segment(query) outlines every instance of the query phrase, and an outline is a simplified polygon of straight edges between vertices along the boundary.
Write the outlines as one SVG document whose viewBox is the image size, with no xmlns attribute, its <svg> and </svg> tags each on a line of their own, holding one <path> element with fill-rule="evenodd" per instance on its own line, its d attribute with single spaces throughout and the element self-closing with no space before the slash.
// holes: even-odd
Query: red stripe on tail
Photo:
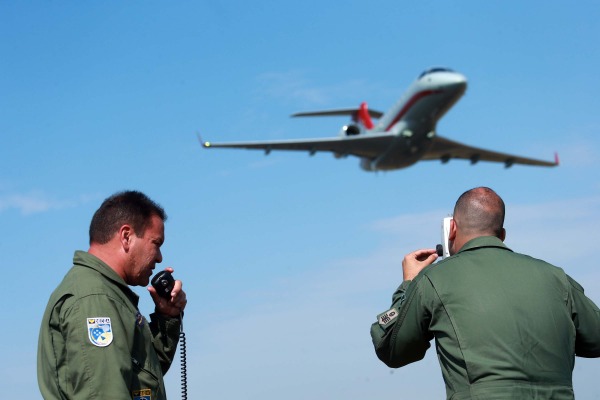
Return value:
<svg viewBox="0 0 600 400">
<path fill-rule="evenodd" d="M 366 102 L 362 102 L 358 111 L 358 118 L 361 123 L 368 129 L 373 129 L 374 125 L 372 121 L 368 110 L 368 106 Z"/>
</svg>

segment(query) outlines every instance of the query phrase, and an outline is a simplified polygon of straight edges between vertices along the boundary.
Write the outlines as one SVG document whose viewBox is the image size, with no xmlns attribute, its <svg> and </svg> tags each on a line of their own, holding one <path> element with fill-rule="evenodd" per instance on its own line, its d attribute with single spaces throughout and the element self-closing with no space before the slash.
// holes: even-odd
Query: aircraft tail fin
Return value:
<svg viewBox="0 0 600 400">
<path fill-rule="evenodd" d="M 370 130 L 374 127 L 374 125 L 372 121 L 371 116 L 369 113 L 368 106 L 366 102 L 362 102 L 359 109 L 354 118 L 358 121 L 356 122 L 361 122 L 366 128 Z"/>
</svg>

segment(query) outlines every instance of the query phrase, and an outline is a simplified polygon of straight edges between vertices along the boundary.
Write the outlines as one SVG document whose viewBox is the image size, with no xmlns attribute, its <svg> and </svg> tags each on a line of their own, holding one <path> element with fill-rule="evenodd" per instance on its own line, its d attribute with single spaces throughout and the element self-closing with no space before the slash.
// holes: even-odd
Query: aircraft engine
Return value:
<svg viewBox="0 0 600 400">
<path fill-rule="evenodd" d="M 366 158 L 361 158 L 360 162 L 360 166 L 363 170 L 368 171 L 375 171 L 376 169 L 375 163 L 373 160 Z"/>
<path fill-rule="evenodd" d="M 362 132 L 359 126 L 354 124 L 349 124 L 351 125 L 347 125 L 343 126 L 341 132 L 340 132 L 342 136 L 351 136 L 358 135 Z"/>
</svg>

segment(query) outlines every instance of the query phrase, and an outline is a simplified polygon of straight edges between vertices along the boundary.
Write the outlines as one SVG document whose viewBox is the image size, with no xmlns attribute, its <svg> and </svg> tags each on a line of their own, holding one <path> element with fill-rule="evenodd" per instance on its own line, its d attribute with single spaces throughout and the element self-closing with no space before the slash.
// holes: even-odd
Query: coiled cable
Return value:
<svg viewBox="0 0 600 400">
<path fill-rule="evenodd" d="M 183 311 L 180 315 L 180 355 L 181 377 L 181 388 L 182 400 L 187 400 L 187 367 L 186 344 L 186 339 L 185 334 L 183 330 Z"/>
</svg>

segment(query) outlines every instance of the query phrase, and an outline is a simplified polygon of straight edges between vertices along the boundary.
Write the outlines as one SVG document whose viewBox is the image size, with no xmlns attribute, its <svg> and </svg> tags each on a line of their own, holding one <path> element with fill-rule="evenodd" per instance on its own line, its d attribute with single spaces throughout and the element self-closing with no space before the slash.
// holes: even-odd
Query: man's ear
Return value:
<svg viewBox="0 0 600 400">
<path fill-rule="evenodd" d="M 450 227 L 448 239 L 453 242 L 455 239 L 456 238 L 457 228 L 454 218 L 453 217 L 450 221 Z"/>
<path fill-rule="evenodd" d="M 131 242 L 133 238 L 134 232 L 131 226 L 126 224 L 119 229 L 119 240 L 122 247 L 125 251 L 126 252 L 128 252 L 130 248 Z"/>
</svg>

